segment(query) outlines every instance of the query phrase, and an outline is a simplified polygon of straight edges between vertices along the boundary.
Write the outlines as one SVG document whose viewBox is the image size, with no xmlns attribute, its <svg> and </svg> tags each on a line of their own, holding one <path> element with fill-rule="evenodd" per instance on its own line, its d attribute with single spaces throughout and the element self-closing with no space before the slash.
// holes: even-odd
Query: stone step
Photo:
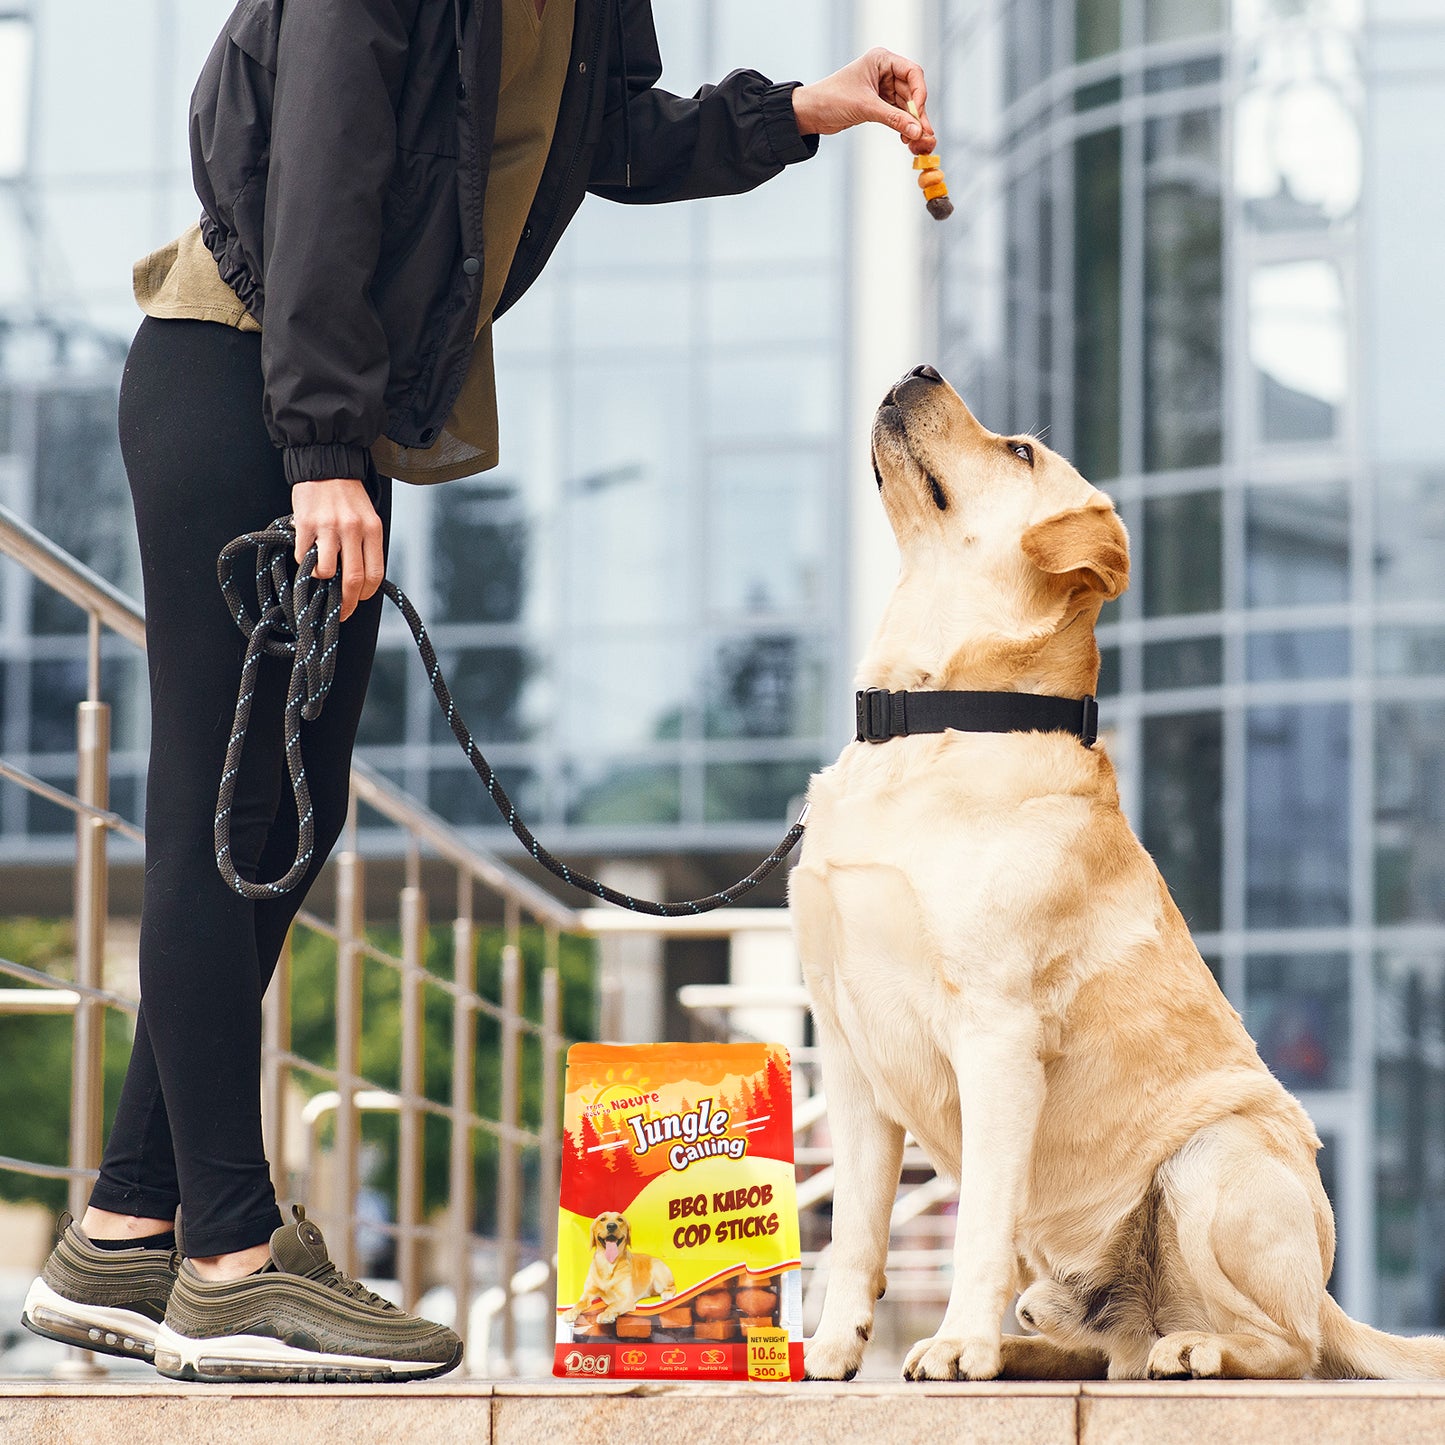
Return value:
<svg viewBox="0 0 1445 1445">
<path fill-rule="evenodd" d="M 42 1442 L 46 1445 L 332 1445 L 430 1445 L 650 1445 L 654 1442 L 702 1442 L 711 1445 L 1050 1445 L 1397 1445 L 1445 1440 L 1445 1383 L 1190 1382 L 1159 1384 L 901 1384 L 868 1382 L 790 1385 L 439 1381 L 406 1386 L 188 1386 L 166 1383 L 87 1383 L 0 1380 L 0 1442 Z"/>
</svg>

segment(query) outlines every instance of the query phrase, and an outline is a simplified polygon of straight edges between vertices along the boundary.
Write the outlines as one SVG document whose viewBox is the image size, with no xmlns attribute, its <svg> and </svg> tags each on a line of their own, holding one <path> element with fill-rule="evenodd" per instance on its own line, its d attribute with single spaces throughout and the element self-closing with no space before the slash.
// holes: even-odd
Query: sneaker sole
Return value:
<svg viewBox="0 0 1445 1445">
<path fill-rule="evenodd" d="M 42 1337 L 95 1352 L 152 1362 L 159 1325 L 145 1316 L 124 1308 L 89 1305 L 62 1297 L 37 1276 L 28 1291 L 20 1320 L 27 1329 Z"/>
<path fill-rule="evenodd" d="M 196 1339 L 180 1335 L 164 1324 L 156 1332 L 154 1363 L 159 1373 L 171 1379 L 212 1383 L 253 1382 L 344 1383 L 392 1382 L 427 1379 L 447 1373 L 461 1363 L 461 1344 L 446 1362 L 401 1361 L 304 1349 L 267 1337 L 243 1335 Z"/>
</svg>

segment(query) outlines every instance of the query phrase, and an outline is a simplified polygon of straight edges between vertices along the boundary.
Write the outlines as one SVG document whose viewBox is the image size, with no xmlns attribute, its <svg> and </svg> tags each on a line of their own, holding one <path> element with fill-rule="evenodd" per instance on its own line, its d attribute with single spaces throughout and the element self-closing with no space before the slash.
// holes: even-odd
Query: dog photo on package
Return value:
<svg viewBox="0 0 1445 1445">
<path fill-rule="evenodd" d="M 783 1045 L 739 1044 L 573 1045 L 568 1054 L 558 1246 L 558 1318 L 554 1370 L 557 1376 L 786 1380 L 802 1378 L 800 1247 L 795 1194 L 790 1067 Z"/>
</svg>

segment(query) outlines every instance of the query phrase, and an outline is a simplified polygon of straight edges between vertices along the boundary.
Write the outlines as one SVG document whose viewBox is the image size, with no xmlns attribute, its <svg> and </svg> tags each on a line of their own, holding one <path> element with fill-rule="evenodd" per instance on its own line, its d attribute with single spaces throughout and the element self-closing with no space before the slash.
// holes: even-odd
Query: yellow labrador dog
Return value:
<svg viewBox="0 0 1445 1445">
<path fill-rule="evenodd" d="M 630 1223 L 618 1212 L 604 1212 L 594 1219 L 590 1232 L 593 1255 L 579 1300 L 562 1318 L 572 1324 L 599 1297 L 603 1303 L 596 1322 L 607 1324 L 632 1311 L 641 1299 L 654 1295 L 666 1300 L 675 1293 L 675 1281 L 671 1270 L 661 1259 L 632 1249 Z"/>
<path fill-rule="evenodd" d="M 811 782 L 809 829 L 790 884 L 790 908 L 820 1037 L 837 1166 L 832 1263 L 820 1325 L 805 1349 L 809 1376 L 846 1379 L 858 1370 L 880 1294 L 905 1130 L 911 1131 L 942 1173 L 961 1181 L 952 1290 L 941 1328 L 909 1353 L 904 1374 L 918 1380 L 1018 1377 L 1412 1377 L 1445 1375 L 1445 1340 L 1392 1338 L 1348 1319 L 1324 1289 L 1335 1249 L 1332 1213 L 1315 1164 L 1319 1141 L 1307 1115 L 1270 1073 L 1201 959 L 1159 873 L 1122 815 L 1107 752 L 1066 731 L 947 731 L 855 742 Z M 1078 699 L 1095 690 L 1099 659 L 1093 631 L 1102 604 L 1127 586 L 1128 539 L 1110 501 L 1037 440 L 989 433 L 933 368 L 919 367 L 890 390 L 874 421 L 873 448 L 881 498 L 902 552 L 898 584 L 857 676 L 860 688 L 1031 693 Z M 1018 1318 L 1031 1335 L 1002 1336 L 1001 1314 L 1019 1291 Z"/>
</svg>

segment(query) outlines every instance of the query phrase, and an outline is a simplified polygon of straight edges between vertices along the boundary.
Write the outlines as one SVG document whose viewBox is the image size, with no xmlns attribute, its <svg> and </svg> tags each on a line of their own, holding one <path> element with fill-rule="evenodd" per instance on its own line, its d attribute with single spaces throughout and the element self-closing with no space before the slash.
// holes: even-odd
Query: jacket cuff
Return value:
<svg viewBox="0 0 1445 1445">
<path fill-rule="evenodd" d="M 305 481 L 344 478 L 367 479 L 370 456 L 369 447 L 334 443 L 296 446 L 283 448 L 283 462 L 286 481 L 292 485 Z"/>
<path fill-rule="evenodd" d="M 784 165 L 808 159 L 816 153 L 819 141 L 818 135 L 803 136 L 799 132 L 792 102 L 792 92 L 803 82 L 791 81 L 769 86 L 763 93 L 761 110 L 764 132 L 776 161 Z"/>
</svg>

